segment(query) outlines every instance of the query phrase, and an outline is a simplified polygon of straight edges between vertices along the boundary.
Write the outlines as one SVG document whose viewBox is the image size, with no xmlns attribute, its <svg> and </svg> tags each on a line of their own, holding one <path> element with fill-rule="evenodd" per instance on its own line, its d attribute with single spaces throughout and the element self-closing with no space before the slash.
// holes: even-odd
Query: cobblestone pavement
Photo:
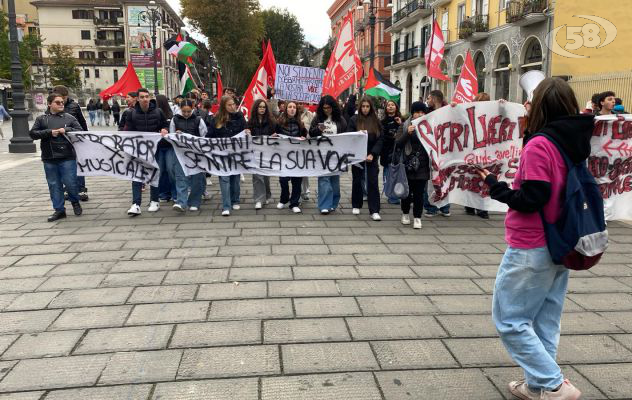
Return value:
<svg viewBox="0 0 632 400">
<path fill-rule="evenodd" d="M 350 177 L 343 177 L 343 210 L 331 216 L 318 216 L 313 199 L 305 204 L 301 216 L 270 206 L 256 213 L 252 205 L 250 180 L 242 185 L 242 209 L 228 218 L 220 216 L 217 178 L 209 188 L 212 195 L 199 212 L 180 215 L 164 204 L 160 212 L 129 219 L 125 213 L 130 203 L 130 183 L 107 178 L 88 178 L 90 201 L 84 204 L 85 215 L 50 224 L 45 219 L 52 212 L 41 163 L 32 157 L 0 154 L 0 399 L 224 399 L 228 400 L 319 399 L 507 399 L 506 382 L 521 376 L 498 340 L 490 316 L 493 281 L 504 248 L 502 215 L 495 215 L 488 221 L 464 215 L 462 207 L 454 207 L 453 218 L 424 219 L 424 230 L 416 231 L 399 223 L 400 211 L 394 206 L 384 206 L 381 223 L 370 221 L 365 208 L 360 216 L 350 215 Z M 602 263 L 589 272 L 572 273 L 564 315 L 559 357 L 565 373 L 584 393 L 584 399 L 632 398 L 632 227 L 617 222 L 610 225 L 613 242 Z"/>
</svg>

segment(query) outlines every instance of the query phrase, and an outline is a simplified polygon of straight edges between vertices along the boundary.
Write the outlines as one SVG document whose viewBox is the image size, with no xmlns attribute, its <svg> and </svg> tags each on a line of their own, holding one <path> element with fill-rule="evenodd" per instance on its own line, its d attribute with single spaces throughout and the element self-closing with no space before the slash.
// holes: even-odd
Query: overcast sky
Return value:
<svg viewBox="0 0 632 400">
<path fill-rule="evenodd" d="M 260 0 L 261 8 L 266 9 L 275 6 L 279 8 L 286 8 L 296 16 L 303 29 L 306 40 L 317 47 L 321 47 L 325 45 L 328 39 L 331 30 L 330 23 L 326 10 L 333 4 L 333 0 Z M 180 11 L 180 0 L 167 0 L 170 5 L 178 12 Z"/>
</svg>

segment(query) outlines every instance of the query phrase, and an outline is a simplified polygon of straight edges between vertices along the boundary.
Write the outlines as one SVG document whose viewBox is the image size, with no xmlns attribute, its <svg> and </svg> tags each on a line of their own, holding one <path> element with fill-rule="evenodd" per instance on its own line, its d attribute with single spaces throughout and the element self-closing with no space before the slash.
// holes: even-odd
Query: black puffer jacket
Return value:
<svg viewBox="0 0 632 400">
<path fill-rule="evenodd" d="M 247 128 L 251 130 L 251 136 L 268 136 L 276 132 L 276 126 L 273 122 L 266 119 L 261 122 L 255 117 L 248 121 Z"/>
<path fill-rule="evenodd" d="M 125 131 L 152 132 L 159 132 L 163 129 L 168 129 L 169 127 L 168 121 L 162 111 L 156 106 L 155 102 L 150 102 L 149 106 L 147 111 L 143 111 L 138 101 L 135 106 L 131 111 L 126 113 Z"/>
<path fill-rule="evenodd" d="M 277 125 L 276 129 L 276 133 L 287 136 L 292 137 L 307 137 L 307 129 L 303 126 L 302 128 L 299 122 L 296 118 L 289 118 L 286 125 L 282 126 L 281 124 Z"/>
<path fill-rule="evenodd" d="M 29 136 L 34 140 L 41 140 L 40 146 L 41 150 L 41 157 L 43 161 L 62 160 L 75 159 L 76 155 L 73 147 L 67 137 L 63 134 L 53 137 L 52 130 L 63 128 L 68 132 L 75 131 L 82 131 L 84 130 L 74 116 L 64 112 L 52 115 L 48 109 L 45 114 L 38 117 L 29 132 Z"/>
<path fill-rule="evenodd" d="M 383 132 L 383 142 L 382 151 L 380 157 L 380 164 L 383 166 L 388 166 L 392 161 L 392 154 L 395 144 L 395 136 L 401 124 L 396 121 L 396 117 L 387 116 L 382 120 Z"/>
<path fill-rule="evenodd" d="M 367 150 L 367 154 L 372 154 L 375 162 L 382 152 L 383 142 L 383 135 L 379 132 L 369 132 L 368 135 Z M 348 132 L 358 132 L 357 123 L 357 115 L 354 115 L 350 120 L 348 126 Z M 381 131 L 381 125 L 380 128 Z"/>
<path fill-rule="evenodd" d="M 196 116 L 191 116 L 190 118 L 186 118 L 178 114 L 173 117 L 172 123 L 176 131 L 181 131 L 179 132 L 190 134 L 194 136 L 200 137 L 200 123 L 202 119 Z"/>
<path fill-rule="evenodd" d="M 238 134 L 243 131 L 246 127 L 246 120 L 241 112 L 234 113 L 230 113 L 230 117 L 225 126 L 218 128 L 216 126 L 216 121 L 215 116 L 209 114 L 205 120 L 208 130 L 207 137 L 212 138 L 223 138 L 232 137 Z"/>
<path fill-rule="evenodd" d="M 408 180 L 430 180 L 430 159 L 425 149 L 419 140 L 416 133 L 408 134 L 408 128 L 412 122 L 411 118 L 408 118 L 399 128 L 395 138 L 395 145 L 398 147 L 395 153 L 395 157 L 399 158 L 402 153 L 404 161 L 412 157 L 417 157 L 419 162 L 419 168 L 415 171 L 406 170 Z M 394 160 L 398 163 L 399 159 Z"/>
<path fill-rule="evenodd" d="M 126 108 L 123 112 L 120 118 L 118 126 L 118 130 L 120 131 L 124 131 L 125 129 L 126 122 L 127 118 L 127 115 L 133 110 L 133 106 L 132 108 Z"/>
<path fill-rule="evenodd" d="M 84 116 L 78 103 L 77 103 L 72 99 L 68 98 L 64 106 L 64 112 L 65 112 L 73 116 L 79 123 L 83 131 L 88 131 L 87 123 Z"/>
<path fill-rule="evenodd" d="M 114 101 L 112 107 L 111 106 L 112 113 L 116 115 L 116 114 L 120 114 L 121 109 L 119 104 L 118 101 Z"/>
</svg>

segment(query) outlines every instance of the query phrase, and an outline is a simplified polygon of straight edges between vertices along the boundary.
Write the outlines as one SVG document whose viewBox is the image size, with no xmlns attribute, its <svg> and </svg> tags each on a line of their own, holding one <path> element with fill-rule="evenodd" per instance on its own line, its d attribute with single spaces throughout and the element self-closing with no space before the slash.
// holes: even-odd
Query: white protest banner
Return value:
<svg viewBox="0 0 632 400">
<path fill-rule="evenodd" d="M 135 181 L 158 186 L 160 174 L 155 155 L 161 136 L 157 133 L 123 132 L 114 133 L 110 132 L 67 132 L 66 134 L 74 147 L 77 159 L 77 175 L 82 176 L 109 176 L 121 179 Z"/>
<path fill-rule="evenodd" d="M 275 86 L 275 98 L 282 100 L 295 101 L 309 103 L 319 103 L 323 87 L 323 81 L 325 70 L 316 68 L 281 64 L 277 64 Z"/>
<path fill-rule="evenodd" d="M 201 138 L 186 134 L 170 134 L 169 139 L 173 144 L 177 156 L 187 176 L 202 172 L 223 176 L 242 174 L 256 174 L 270 176 L 300 177 L 334 175 L 346 172 L 351 165 L 365 161 L 368 136 L 363 132 L 347 133 L 302 140 L 290 137 L 250 136 L 243 132 L 231 138 Z"/>
<path fill-rule="evenodd" d="M 498 176 L 500 180 L 512 182 L 517 169 L 521 152 L 526 110 L 521 104 L 494 101 L 458 104 L 454 107 L 446 106 L 414 121 L 419 139 L 430 156 L 431 164 L 431 180 L 435 188 L 441 188 L 430 195 L 430 201 L 439 207 L 449 202 L 489 211 L 507 211 L 507 206 L 490 198 L 488 188 L 484 185 L 474 166 L 483 166 Z"/>
<path fill-rule="evenodd" d="M 592 149 L 588 164 L 589 169 L 599 184 L 604 201 L 606 220 L 632 220 L 632 114 L 624 116 L 609 116 L 597 117 L 593 137 L 591 141 Z"/>
</svg>

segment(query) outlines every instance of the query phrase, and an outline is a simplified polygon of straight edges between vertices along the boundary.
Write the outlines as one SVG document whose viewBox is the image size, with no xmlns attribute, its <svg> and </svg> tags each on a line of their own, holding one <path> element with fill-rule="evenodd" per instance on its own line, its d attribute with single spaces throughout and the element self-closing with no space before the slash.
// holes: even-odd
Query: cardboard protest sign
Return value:
<svg viewBox="0 0 632 400">
<path fill-rule="evenodd" d="M 289 100 L 308 103 L 319 103 L 323 87 L 323 81 L 325 70 L 315 68 L 291 65 L 277 64 L 276 69 L 275 92 L 275 97 L 280 100 Z"/>
</svg>

